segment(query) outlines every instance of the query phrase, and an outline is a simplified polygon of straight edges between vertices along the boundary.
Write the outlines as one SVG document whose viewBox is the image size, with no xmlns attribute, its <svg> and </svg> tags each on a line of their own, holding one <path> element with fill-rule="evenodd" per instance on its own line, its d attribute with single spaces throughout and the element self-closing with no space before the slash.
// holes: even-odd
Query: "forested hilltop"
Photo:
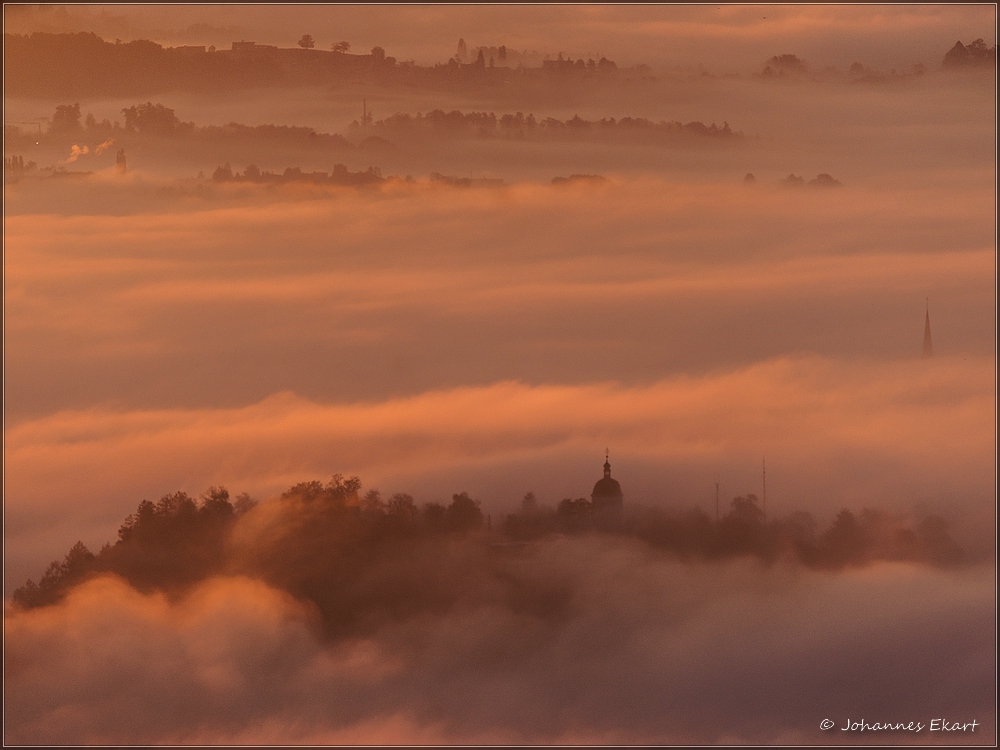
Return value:
<svg viewBox="0 0 1000 750">
<path fill-rule="evenodd" d="M 651 508 L 611 509 L 597 506 L 585 498 L 566 498 L 553 508 L 545 508 L 530 492 L 524 497 L 520 510 L 494 522 L 466 492 L 454 494 L 450 503 L 420 503 L 404 492 L 385 498 L 376 490 L 363 491 L 360 479 L 335 475 L 330 482 L 308 481 L 293 486 L 275 500 L 258 504 L 245 493 L 232 500 L 226 488 L 210 487 L 199 500 L 177 491 L 155 502 L 143 501 L 118 530 L 118 540 L 94 554 L 78 542 L 61 561 L 53 562 L 38 584 L 30 581 L 12 594 L 16 606 L 31 608 L 59 602 L 74 586 L 102 573 L 118 575 L 140 590 L 179 594 L 213 575 L 240 575 L 258 579 L 317 605 L 329 638 L 364 633 L 381 622 L 423 612 L 444 611 L 470 596 L 496 599 L 499 603 L 552 616 L 567 604 L 559 591 L 543 591 L 523 561 L 534 543 L 559 537 L 585 535 L 648 545 L 649 551 L 692 562 L 752 557 L 766 564 L 781 563 L 836 570 L 890 560 L 949 566 L 960 563 L 965 555 L 948 534 L 946 521 L 935 515 L 913 520 L 866 508 L 858 515 L 844 508 L 824 531 L 809 514 L 800 512 L 781 518 L 767 518 L 754 495 L 735 497 L 725 515 L 714 519 L 701 510 L 671 511 Z"/>
<path fill-rule="evenodd" d="M 377 45 L 366 53 L 352 53 L 348 42 L 335 43 L 329 50 L 316 49 L 308 34 L 295 47 L 284 48 L 247 41 L 233 41 L 229 49 L 203 46 L 165 47 L 150 40 L 108 41 L 91 32 L 65 33 L 4 34 L 4 82 L 7 95 L 37 97 L 148 96 L 171 91 L 220 92 L 272 86 L 305 86 L 358 84 L 496 94 L 532 90 L 564 93 L 569 88 L 580 90 L 611 89 L 622 84 L 655 80 L 652 69 L 644 64 L 622 69 L 612 60 L 573 58 L 537 59 L 537 53 L 525 58 L 503 47 L 482 47 L 468 56 L 457 55 L 446 62 L 423 66 L 411 61 L 399 61 Z M 815 71 L 795 55 L 786 53 L 769 58 L 759 73 L 759 78 L 812 77 L 842 79 L 854 82 L 882 83 L 902 77 L 898 74 L 870 70 L 856 61 L 844 76 L 834 70 Z M 951 70 L 994 68 L 997 50 L 978 39 L 965 46 L 960 41 L 943 56 L 941 68 Z M 918 63 L 911 74 L 923 75 L 925 68 Z"/>
<path fill-rule="evenodd" d="M 211 92 L 260 87 L 357 83 L 374 83 L 448 89 L 491 89 L 523 83 L 600 85 L 617 79 L 620 72 L 615 62 L 602 58 L 595 60 L 546 59 L 540 67 L 511 66 L 480 55 L 470 64 L 454 59 L 430 67 L 398 61 L 379 46 L 364 54 L 352 54 L 344 42 L 329 51 L 305 47 L 283 48 L 251 42 L 233 42 L 230 49 L 196 46 L 166 47 L 151 41 L 109 42 L 92 33 L 56 34 L 35 32 L 29 35 L 4 34 L 4 81 L 8 96 L 143 96 L 178 90 Z M 622 73 L 642 77 L 650 71 L 644 66 Z"/>
</svg>

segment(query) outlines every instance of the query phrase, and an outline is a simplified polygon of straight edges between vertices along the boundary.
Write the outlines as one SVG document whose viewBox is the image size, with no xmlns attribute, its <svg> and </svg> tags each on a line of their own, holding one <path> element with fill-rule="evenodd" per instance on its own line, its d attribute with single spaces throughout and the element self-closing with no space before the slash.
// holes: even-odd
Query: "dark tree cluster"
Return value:
<svg viewBox="0 0 1000 750">
<path fill-rule="evenodd" d="M 808 67 L 805 61 L 792 54 L 784 54 L 774 56 L 768 60 L 762 72 L 764 78 L 782 77 L 787 75 L 798 76 L 804 75 L 808 72 Z"/>
<path fill-rule="evenodd" d="M 377 167 L 369 167 L 366 171 L 350 172 L 344 164 L 335 164 L 332 172 L 304 172 L 298 167 L 288 167 L 280 174 L 268 171 L 262 171 L 255 165 L 248 165 L 242 173 L 233 171 L 228 163 L 216 168 L 211 178 L 217 182 L 239 182 L 276 184 L 293 183 L 308 183 L 330 185 L 341 185 L 358 187 L 379 184 L 386 181 Z"/>
<path fill-rule="evenodd" d="M 175 114 L 174 110 L 163 105 L 149 102 L 121 110 L 125 120 L 125 129 L 129 131 L 136 131 L 145 134 L 168 136 L 193 133 L 195 129 L 194 123 L 182 123 Z"/>
<path fill-rule="evenodd" d="M 267 124 L 256 126 L 250 126 L 237 123 L 229 123 L 222 126 L 203 126 L 197 129 L 197 133 L 200 138 L 207 141 L 258 140 L 278 144 L 316 149 L 345 150 L 351 148 L 350 144 L 342 135 L 334 133 L 321 133 L 310 127 Z"/>
<path fill-rule="evenodd" d="M 124 43 L 106 41 L 92 33 L 56 34 L 36 32 L 30 35 L 4 34 L 4 79 L 7 92 L 28 95 L 62 96 L 72 94 L 87 96 L 126 96 L 149 95 L 181 89 L 204 91 L 216 91 L 267 85 L 324 83 L 359 74 L 370 77 L 393 69 L 396 61 L 381 50 L 370 55 L 348 55 L 347 49 L 339 46 L 333 51 L 311 50 L 307 56 L 298 48 L 283 49 L 251 42 L 235 43 L 231 49 L 188 47 L 166 48 L 152 41 L 140 40 Z M 311 41 L 307 34 L 299 43 Z"/>
<path fill-rule="evenodd" d="M 769 563 L 784 560 L 819 569 L 839 569 L 884 560 L 915 561 L 937 565 L 961 563 L 963 555 L 941 518 L 930 516 L 914 524 L 875 510 L 841 511 L 828 528 L 820 532 L 812 518 L 803 512 L 768 521 L 754 495 L 734 498 L 728 514 L 717 520 L 697 510 L 679 514 L 653 508 L 626 514 L 619 506 L 596 505 L 584 498 L 562 500 L 554 510 L 541 508 L 533 494 L 525 496 L 521 510 L 494 528 L 478 503 L 465 492 L 453 495 L 450 503 L 418 503 L 405 492 L 385 498 L 376 490 L 363 491 L 359 478 L 336 475 L 327 483 L 312 481 L 296 484 L 274 501 L 258 506 L 247 494 L 231 499 L 226 489 L 212 486 L 197 500 L 181 492 L 166 495 L 155 503 L 144 500 L 119 528 L 118 539 L 95 554 L 78 542 L 61 561 L 51 563 L 38 584 L 30 581 L 12 593 L 13 606 L 31 608 L 57 603 L 76 585 L 101 575 L 116 575 L 138 590 L 178 596 L 205 579 L 220 575 L 247 576 L 284 591 L 313 607 L 325 636 L 335 638 L 370 633 L 383 624 L 414 616 L 487 603 L 544 618 L 564 617 L 572 597 L 566 586 L 532 567 L 530 551 L 537 540 L 566 534 L 588 539 L 632 539 L 672 557 L 687 561 L 750 557 Z"/>
<path fill-rule="evenodd" d="M 980 37 L 968 45 L 964 45 L 959 41 L 945 54 L 942 64 L 943 69 L 996 68 L 996 44 L 989 48 Z"/>
<path fill-rule="evenodd" d="M 577 183 L 596 184 L 608 183 L 608 179 L 601 175 L 583 174 L 572 174 L 567 177 L 558 176 L 551 179 L 552 185 L 560 185 Z"/>
<path fill-rule="evenodd" d="M 923 76 L 926 72 L 926 67 L 920 63 L 915 64 L 908 73 L 899 73 L 894 69 L 890 72 L 879 71 L 870 69 L 858 62 L 853 62 L 849 69 L 848 73 L 852 82 L 867 84 L 882 84 L 890 82 L 903 80 L 912 76 Z"/>
<path fill-rule="evenodd" d="M 560 52 L 555 60 L 544 60 L 542 66 L 543 70 L 553 74 L 572 75 L 581 75 L 610 74 L 617 71 L 617 66 L 615 62 L 602 57 L 596 62 L 592 59 L 585 61 L 581 58 L 574 60 L 567 58 Z"/>
<path fill-rule="evenodd" d="M 359 478 L 336 475 L 327 485 L 315 480 L 294 485 L 280 497 L 274 518 L 261 537 L 244 547 L 230 537 L 237 519 L 253 510 L 256 504 L 246 493 L 232 501 L 226 488 L 211 487 L 197 501 L 181 491 L 163 496 L 156 504 L 145 499 L 121 526 L 116 544 L 106 544 L 96 555 L 78 542 L 62 561 L 52 562 L 38 583 L 30 581 L 13 592 L 12 602 L 27 609 L 59 602 L 73 586 L 101 574 L 116 574 L 138 590 L 177 594 L 209 576 L 226 573 L 253 576 L 316 603 L 324 611 L 327 621 L 338 628 L 355 617 L 344 613 L 344 602 L 373 595 L 358 583 L 390 559 L 405 569 L 407 551 L 429 540 L 455 536 L 463 537 L 482 529 L 485 521 L 478 502 L 465 493 L 455 494 L 450 504 L 428 503 L 418 507 L 411 495 L 397 494 L 384 501 L 377 489 L 362 495 Z M 353 612 L 366 609 L 359 604 L 347 609 Z"/>
<path fill-rule="evenodd" d="M 813 568 L 836 569 L 867 564 L 879 560 L 916 561 L 940 565 L 956 564 L 962 561 L 963 552 L 947 533 L 947 524 L 938 516 L 928 516 L 912 527 L 907 521 L 873 509 L 865 509 L 859 516 L 844 508 L 828 528 L 820 533 L 811 515 L 801 512 L 768 521 L 756 496 L 750 495 L 733 498 L 728 513 L 717 520 L 697 509 L 682 514 L 652 508 L 630 516 L 595 508 L 592 502 L 584 498 L 562 500 L 554 512 L 539 511 L 533 495 L 526 497 L 521 512 L 508 516 L 501 531 L 513 540 L 528 541 L 556 533 L 602 532 L 633 536 L 684 559 L 717 559 L 739 556 L 753 556 L 767 562 L 791 559 Z"/>
<path fill-rule="evenodd" d="M 373 82 L 434 88 L 478 88 L 523 84 L 564 84 L 569 78 L 591 86 L 616 80 L 619 68 L 611 59 L 588 60 L 548 59 L 541 67 L 511 66 L 517 55 L 503 47 L 480 47 L 473 62 L 465 63 L 457 56 L 433 66 L 420 66 L 412 61 L 399 62 L 376 45 L 369 54 L 351 54 L 349 41 L 333 42 L 329 51 L 315 48 L 316 42 L 310 34 L 302 35 L 296 47 L 284 48 L 245 41 L 233 43 L 231 50 L 190 46 L 166 48 L 152 41 L 108 42 L 92 33 L 56 34 L 39 32 L 28 35 L 4 34 L 4 87 L 9 94 L 54 97 L 71 95 L 116 97 L 156 95 L 167 91 L 187 90 L 209 92 L 282 85 L 320 85 Z"/>
<path fill-rule="evenodd" d="M 431 182 L 457 187 L 501 187 L 505 184 L 502 178 L 475 178 L 446 176 L 440 173 L 435 172 L 430 175 Z"/>
<path fill-rule="evenodd" d="M 115 573 L 140 590 L 177 590 L 222 570 L 225 563 L 225 539 L 235 519 L 255 505 L 247 495 L 240 496 L 232 504 L 227 489 L 212 487 L 203 494 L 199 502 L 182 492 L 165 495 L 158 502 L 142 501 L 135 512 L 126 518 L 118 532 L 118 541 L 113 545 L 107 544 L 95 555 L 79 541 L 61 562 L 52 562 L 37 585 L 31 580 L 13 593 L 13 601 L 29 608 L 49 604 L 61 599 L 73 585 L 101 573 Z"/>
<path fill-rule="evenodd" d="M 37 167 L 36 162 L 32 161 L 25 162 L 23 156 L 17 155 L 12 155 L 3 159 L 4 177 L 5 181 L 15 181 L 25 174 L 34 171 Z"/>
<path fill-rule="evenodd" d="M 792 173 L 782 180 L 780 183 L 786 187 L 800 187 L 807 184 L 811 187 L 829 188 L 842 187 L 842 183 L 827 173 L 821 173 L 807 183 L 804 177 L 796 175 Z"/>
<path fill-rule="evenodd" d="M 120 121 L 98 120 L 89 112 L 81 123 L 80 104 L 57 105 L 45 133 L 23 132 L 16 126 L 5 126 L 5 146 L 16 147 L 41 140 L 48 143 L 62 143 L 83 138 L 105 139 L 127 137 L 129 141 L 141 137 L 168 138 L 200 143 L 229 142 L 261 142 L 273 145 L 320 150 L 349 150 L 353 146 L 340 134 L 320 133 L 310 127 L 267 124 L 256 126 L 232 123 L 220 126 L 197 126 L 192 122 L 182 122 L 173 109 L 159 103 L 148 102 L 121 109 L 124 125 Z"/>
<path fill-rule="evenodd" d="M 424 133 L 442 134 L 464 137 L 566 138 L 617 135 L 622 137 L 673 138 L 680 136 L 691 136 L 730 139 L 743 137 L 742 133 L 734 132 L 727 123 L 706 125 L 698 120 L 686 123 L 649 120 L 645 118 L 609 118 L 596 121 L 588 121 L 577 116 L 565 121 L 550 117 L 538 121 L 531 112 L 526 116 L 521 112 L 498 116 L 491 112 L 470 112 L 434 110 L 425 114 L 413 115 L 402 113 L 374 122 L 372 128 L 391 136 L 401 136 Z"/>
</svg>

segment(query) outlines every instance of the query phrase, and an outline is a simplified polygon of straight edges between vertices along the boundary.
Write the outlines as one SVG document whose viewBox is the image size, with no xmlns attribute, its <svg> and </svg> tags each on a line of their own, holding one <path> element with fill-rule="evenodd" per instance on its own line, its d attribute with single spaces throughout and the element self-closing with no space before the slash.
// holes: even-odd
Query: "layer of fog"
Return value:
<svg viewBox="0 0 1000 750">
<path fill-rule="evenodd" d="M 6 223 L 7 419 L 113 401 L 127 408 L 247 404 L 286 389 L 319 400 L 368 399 L 512 379 L 528 382 L 651 382 L 671 373 L 728 368 L 791 353 L 880 360 L 917 355 L 923 328 L 924 298 L 930 296 L 938 354 L 984 356 L 993 352 L 991 196 L 977 189 L 822 190 L 636 182 L 574 187 L 524 185 L 493 191 L 402 184 L 373 194 L 333 189 L 242 187 L 173 191 L 157 212 L 122 216 L 9 216 Z M 114 205 L 120 190 L 112 184 L 63 185 L 69 210 L 87 196 Z"/>
<path fill-rule="evenodd" d="M 714 509 L 714 482 L 720 482 L 723 501 L 749 491 L 761 496 L 761 454 L 768 456 L 768 507 L 776 514 L 805 509 L 825 521 L 842 507 L 945 516 L 960 543 L 978 554 L 992 549 L 994 365 L 991 358 L 851 364 L 814 359 L 782 360 L 744 370 L 696 378 L 684 376 L 647 387 L 498 385 L 439 392 L 375 404 L 319 405 L 284 393 L 253 406 L 230 409 L 125 410 L 112 408 L 65 412 L 10 427 L 7 434 L 6 569 L 8 584 L 19 585 L 79 539 L 97 550 L 140 499 L 181 488 L 195 494 L 210 482 L 265 498 L 302 479 L 352 471 L 385 493 L 410 492 L 420 501 L 441 500 L 465 489 L 499 520 L 530 490 L 549 508 L 564 497 L 585 497 L 600 474 L 603 447 L 614 448 L 614 474 L 622 482 L 629 506 Z"/>
<path fill-rule="evenodd" d="M 748 562 L 698 566 L 669 562 L 633 542 L 563 537 L 525 549 L 518 563 L 535 582 L 558 587 L 565 605 L 556 618 L 494 605 L 467 605 L 385 626 L 369 636 L 322 646 L 311 609 L 260 582 L 239 578 L 212 579 L 179 600 L 140 594 L 114 579 L 98 579 L 75 590 L 63 604 L 8 616 L 5 623 L 6 741 L 59 743 L 475 742 L 705 742 L 742 743 L 886 742 L 885 733 L 841 733 L 846 720 L 979 722 L 975 733 L 943 738 L 924 729 L 913 741 L 991 743 L 995 734 L 993 572 L 985 568 L 946 572 L 892 563 L 834 576 L 791 568 L 763 570 Z M 836 729 L 826 734 L 818 728 L 823 718 L 835 721 Z"/>
<path fill-rule="evenodd" d="M 250 164 L 279 173 L 289 166 L 329 171 L 335 163 L 345 163 L 353 171 L 376 165 L 386 174 L 425 176 L 430 172 L 546 181 L 558 174 L 580 173 L 657 174 L 692 181 L 741 179 L 747 171 L 768 182 L 793 173 L 810 177 L 825 171 L 852 186 L 950 182 L 955 171 L 992 173 L 995 97 L 991 79 L 976 75 L 930 73 L 884 84 L 779 80 L 676 78 L 599 88 L 556 86 L 533 93 L 515 90 L 499 96 L 485 92 L 481 99 L 441 92 L 352 87 L 334 91 L 308 89 L 268 92 L 265 105 L 256 91 L 209 98 L 175 92 L 156 97 L 182 120 L 201 125 L 223 125 L 230 122 L 308 126 L 321 132 L 342 133 L 356 144 L 368 133 L 349 129 L 360 118 L 363 98 L 377 118 L 435 110 L 486 111 L 500 115 L 520 112 L 566 120 L 578 115 L 585 119 L 636 117 L 679 122 L 727 123 L 747 137 L 741 143 L 698 142 L 651 146 L 644 142 L 538 144 L 504 140 L 420 139 L 391 148 L 326 152 L 272 143 L 199 143 L 188 140 L 126 137 L 123 143 L 133 169 L 177 177 L 193 177 L 229 161 L 236 170 Z M 50 116 L 61 101 L 8 100 L 7 119 L 26 122 Z M 100 119 L 121 120 L 121 109 L 139 102 L 137 100 L 80 101 L 81 111 Z M 22 156 L 46 167 L 66 158 L 72 144 L 68 141 L 61 150 L 28 144 Z M 74 163 L 74 169 L 97 170 L 114 165 L 114 151 L 101 158 L 91 155 Z"/>
<path fill-rule="evenodd" d="M 220 483 L 264 499 L 303 479 L 355 472 L 385 493 L 410 492 L 422 503 L 467 490 L 497 522 L 530 490 L 546 505 L 590 494 L 607 446 L 628 507 L 714 508 L 716 481 L 723 498 L 761 490 L 761 458 L 767 456 L 769 512 L 811 511 L 824 525 L 842 507 L 945 517 L 962 546 L 981 555 L 993 551 L 995 520 L 995 95 L 989 77 L 940 74 L 934 64 L 955 40 L 981 37 L 994 25 L 995 8 L 806 9 L 748 7 L 589 9 L 590 18 L 559 37 L 542 23 L 537 33 L 585 53 L 611 29 L 650 64 L 680 67 L 653 83 L 463 95 L 364 88 L 238 93 L 210 100 L 179 92 L 156 97 L 186 121 L 294 124 L 348 134 L 365 98 L 378 117 L 441 108 L 571 118 L 633 117 L 729 124 L 749 137 L 739 145 L 540 144 L 426 139 L 385 152 L 297 150 L 269 143 L 195 147 L 183 140 L 136 138 L 98 155 L 93 141 L 22 154 L 46 167 L 89 145 L 70 168 L 98 173 L 78 180 L 33 178 L 5 186 L 5 584 L 18 586 L 81 539 L 96 551 L 141 499 Z M 979 720 L 993 741 L 993 572 L 886 565 L 838 575 L 750 565 L 681 566 L 627 541 L 562 538 L 533 547 L 527 565 L 574 591 L 573 617 L 555 625 L 486 606 L 408 621 L 331 649 L 321 645 L 309 608 L 258 582 L 223 578 L 171 603 L 102 579 L 75 591 L 67 602 L 7 619 L 7 741 L 94 742 L 840 742 L 816 730 L 822 718 Z M 215 44 L 184 27 L 201 20 L 284 45 L 323 28 L 299 26 L 324 11 L 354 43 L 436 61 L 453 53 L 455 41 L 534 45 L 526 25 L 479 41 L 474 9 L 322 8 L 274 17 L 256 6 L 237 23 L 226 8 L 115 9 L 134 28 L 176 28 L 178 41 Z M 324 186 L 219 184 L 193 177 L 230 161 L 234 168 L 332 170 L 334 163 L 418 178 L 365 191 Z M 768 56 L 795 51 L 812 66 L 928 67 L 930 72 L 875 85 L 748 78 Z M 505 188 L 462 190 L 427 182 L 428 173 L 502 178 Z M 6 101 L 8 121 L 50 117 L 58 101 Z M 779 188 L 787 174 L 833 174 L 841 189 Z M 80 101 L 83 112 L 118 120 L 129 101 Z M 936 358 L 918 359 L 928 296 Z M 552 186 L 552 176 L 604 173 L 607 183 Z M 743 79 L 693 78 L 698 63 L 717 73 L 739 68 Z M 412 13 L 405 33 L 372 18 Z M 114 176 L 114 150 L 126 147 L 130 174 Z M 523 11 L 563 24 L 567 7 Z M 765 31 L 758 11 L 781 18 L 777 36 Z"/>
<path fill-rule="evenodd" d="M 79 538 L 98 543 L 138 498 L 217 481 L 265 495 L 305 475 L 355 471 L 383 488 L 438 495 L 469 489 L 491 504 L 511 501 L 530 489 L 554 496 L 585 494 L 603 447 L 613 447 L 639 499 L 691 504 L 723 471 L 742 477 L 732 494 L 758 488 L 754 476 L 759 454 L 797 453 L 786 497 L 832 513 L 841 504 L 932 502 L 954 506 L 946 515 L 965 533 L 987 514 L 994 432 L 989 424 L 968 423 L 958 403 L 992 414 L 994 370 L 992 200 L 971 179 L 936 187 L 785 189 L 772 186 L 674 184 L 650 179 L 564 187 L 524 184 L 498 190 L 463 190 L 417 183 L 362 193 L 351 189 L 243 186 L 161 189 L 140 174 L 121 184 L 111 177 L 61 185 L 64 212 L 72 214 L 84 197 L 119 206 L 123 216 L 12 215 L 6 221 L 7 564 L 21 579 Z M 363 455 L 327 437 L 302 451 L 299 439 L 250 432 L 254 447 L 271 457 L 257 476 L 232 468 L 234 444 L 209 428 L 203 440 L 168 425 L 243 419 L 275 393 L 291 391 L 307 401 L 290 411 L 307 419 L 359 402 L 390 404 L 428 391 L 490 393 L 491 384 L 512 380 L 533 387 L 616 382 L 640 404 L 665 377 L 669 393 L 683 376 L 723 383 L 757 363 L 791 355 L 793 387 L 780 367 L 764 371 L 770 390 L 727 413 L 695 407 L 680 422 L 662 412 L 664 434 L 744 435 L 735 451 L 712 449 L 700 460 L 682 445 L 645 454 L 630 434 L 638 425 L 606 408 L 605 423 L 567 431 L 555 414 L 538 455 L 534 428 L 510 435 L 472 428 L 472 444 L 498 440 L 507 447 L 484 463 L 472 456 L 423 465 L 398 444 L 417 440 L 421 427 L 386 424 Z M 64 435 L 61 424 L 101 424 L 117 412 L 125 420 L 113 432 L 148 434 L 147 419 L 163 426 L 150 450 L 126 460 L 118 451 L 137 435 L 87 456 L 87 442 Z M 927 410 L 914 419 L 841 379 L 854 371 L 864 384 L 885 380 L 901 396 L 916 378 L 944 378 L 923 397 Z M 827 434 L 843 410 L 824 403 L 824 389 L 841 389 L 857 429 L 883 408 L 893 415 L 876 446 Z M 754 434 L 745 422 L 768 399 L 784 407 L 787 442 Z M 908 433 L 970 437 L 902 461 Z M 931 298 L 937 362 L 918 361 L 926 296 Z M 9 202 L 58 199 L 55 186 L 31 199 L 43 181 L 8 186 Z M 528 485 L 513 479 L 530 464 L 537 478 Z M 49 476 L 74 476 L 72 487 L 52 486 Z M 515 421 L 533 413 L 528 403 L 512 407 Z M 790 394 L 803 390 L 816 406 L 802 407 Z M 70 462 L 54 472 L 50 447 Z"/>
</svg>

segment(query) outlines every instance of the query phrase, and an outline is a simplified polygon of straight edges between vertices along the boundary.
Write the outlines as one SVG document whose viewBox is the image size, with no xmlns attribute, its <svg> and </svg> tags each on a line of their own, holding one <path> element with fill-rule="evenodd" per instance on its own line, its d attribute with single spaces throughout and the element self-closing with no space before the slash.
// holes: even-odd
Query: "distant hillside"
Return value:
<svg viewBox="0 0 1000 750">
<path fill-rule="evenodd" d="M 465 65 L 452 58 L 448 63 L 425 67 L 398 62 L 378 46 L 367 54 L 262 45 L 251 42 L 233 42 L 231 49 L 194 46 L 167 48 L 146 39 L 124 43 L 109 43 L 93 33 L 58 34 L 34 33 L 30 35 L 4 34 L 4 82 L 8 95 L 49 97 L 144 96 L 175 90 L 216 91 L 275 85 L 316 85 L 354 81 L 392 83 L 433 87 L 488 87 L 508 84 L 519 79 L 584 82 L 613 79 L 619 73 L 614 61 L 548 60 L 539 68 L 490 66 L 479 60 Z"/>
</svg>

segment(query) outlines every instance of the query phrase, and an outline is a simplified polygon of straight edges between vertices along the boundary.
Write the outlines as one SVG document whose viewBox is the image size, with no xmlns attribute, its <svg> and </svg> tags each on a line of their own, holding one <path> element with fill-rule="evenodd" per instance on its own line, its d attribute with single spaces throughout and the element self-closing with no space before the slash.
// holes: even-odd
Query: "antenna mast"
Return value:
<svg viewBox="0 0 1000 750">
<path fill-rule="evenodd" d="M 766 461 L 764 457 L 762 457 L 762 469 L 763 487 L 762 510 L 766 516 Z"/>
<path fill-rule="evenodd" d="M 929 298 L 925 298 L 925 328 L 923 342 L 923 358 L 933 358 L 933 350 L 929 317 Z"/>
</svg>

